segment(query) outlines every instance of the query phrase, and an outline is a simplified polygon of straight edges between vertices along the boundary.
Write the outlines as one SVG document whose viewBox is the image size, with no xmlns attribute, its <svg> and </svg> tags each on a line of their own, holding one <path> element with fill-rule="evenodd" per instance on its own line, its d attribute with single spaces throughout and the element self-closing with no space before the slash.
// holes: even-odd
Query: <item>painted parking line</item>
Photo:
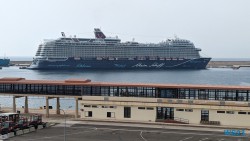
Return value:
<svg viewBox="0 0 250 141">
<path fill-rule="evenodd" d="M 144 141 L 148 141 L 143 137 L 142 133 L 143 135 L 143 130 L 142 132 L 141 130 L 140 135 L 143 140 Z"/>
</svg>

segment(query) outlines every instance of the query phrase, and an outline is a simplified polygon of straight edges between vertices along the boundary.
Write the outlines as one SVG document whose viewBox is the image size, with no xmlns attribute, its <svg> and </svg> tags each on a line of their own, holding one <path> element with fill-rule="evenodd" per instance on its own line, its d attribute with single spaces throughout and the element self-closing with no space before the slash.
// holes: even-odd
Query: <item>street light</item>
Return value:
<svg viewBox="0 0 250 141">
<path fill-rule="evenodd" d="M 65 111 L 63 109 L 59 109 L 63 111 L 65 120 L 64 133 L 64 141 L 66 141 L 66 118 Z M 67 107 L 69 108 L 73 107 L 71 106 Z"/>
<path fill-rule="evenodd" d="M 65 120 L 64 133 L 64 141 L 66 141 L 66 120 L 65 111 L 63 109 L 59 109 L 63 111 Z"/>
</svg>

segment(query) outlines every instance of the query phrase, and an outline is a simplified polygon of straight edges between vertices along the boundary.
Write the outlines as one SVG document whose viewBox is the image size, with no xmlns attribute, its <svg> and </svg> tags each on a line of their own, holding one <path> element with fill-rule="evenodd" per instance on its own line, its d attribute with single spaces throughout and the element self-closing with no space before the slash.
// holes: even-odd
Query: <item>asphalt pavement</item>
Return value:
<svg viewBox="0 0 250 141">
<path fill-rule="evenodd" d="M 31 133 L 18 136 L 8 139 L 10 141 L 63 141 L 65 136 L 67 141 L 249 141 L 250 139 L 248 136 L 241 137 L 237 136 L 230 136 L 224 135 L 224 132 L 215 129 L 214 130 L 205 131 L 197 129 L 197 130 L 194 129 L 190 130 L 178 128 L 179 129 L 163 128 L 139 127 L 129 124 L 128 126 L 120 125 L 122 126 L 116 125 L 117 126 L 111 125 L 86 124 L 79 122 L 74 122 L 66 125 L 66 134 L 64 134 L 64 122 L 57 125 L 36 131 Z"/>
</svg>

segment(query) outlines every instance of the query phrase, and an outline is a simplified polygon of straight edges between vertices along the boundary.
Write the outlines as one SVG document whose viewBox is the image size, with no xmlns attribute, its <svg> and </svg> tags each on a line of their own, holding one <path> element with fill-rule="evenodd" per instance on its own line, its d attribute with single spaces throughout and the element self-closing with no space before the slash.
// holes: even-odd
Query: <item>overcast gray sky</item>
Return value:
<svg viewBox="0 0 250 141">
<path fill-rule="evenodd" d="M 156 43 L 176 35 L 181 38 L 191 40 L 197 47 L 202 49 L 201 55 L 216 58 L 250 58 L 250 0 L 91 0 L 87 1 L 83 0 L 0 0 L 0 56 L 6 55 L 7 56 L 34 56 L 38 46 L 43 39 L 55 39 L 61 36 L 59 32 L 63 31 L 68 35 L 76 35 L 79 37 L 94 37 L 92 28 L 99 27 L 105 32 L 106 36 L 118 36 L 123 41 L 132 40 L 132 38 L 139 42 L 151 42 Z"/>
</svg>

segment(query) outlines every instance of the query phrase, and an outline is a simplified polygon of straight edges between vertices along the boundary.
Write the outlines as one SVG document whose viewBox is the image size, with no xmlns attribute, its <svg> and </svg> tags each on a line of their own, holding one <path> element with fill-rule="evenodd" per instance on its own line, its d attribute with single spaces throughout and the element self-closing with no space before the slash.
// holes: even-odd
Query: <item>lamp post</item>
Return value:
<svg viewBox="0 0 250 141">
<path fill-rule="evenodd" d="M 63 109 L 59 109 L 63 111 L 65 120 L 64 133 L 64 141 L 66 141 L 66 120 L 65 111 Z"/>
</svg>

